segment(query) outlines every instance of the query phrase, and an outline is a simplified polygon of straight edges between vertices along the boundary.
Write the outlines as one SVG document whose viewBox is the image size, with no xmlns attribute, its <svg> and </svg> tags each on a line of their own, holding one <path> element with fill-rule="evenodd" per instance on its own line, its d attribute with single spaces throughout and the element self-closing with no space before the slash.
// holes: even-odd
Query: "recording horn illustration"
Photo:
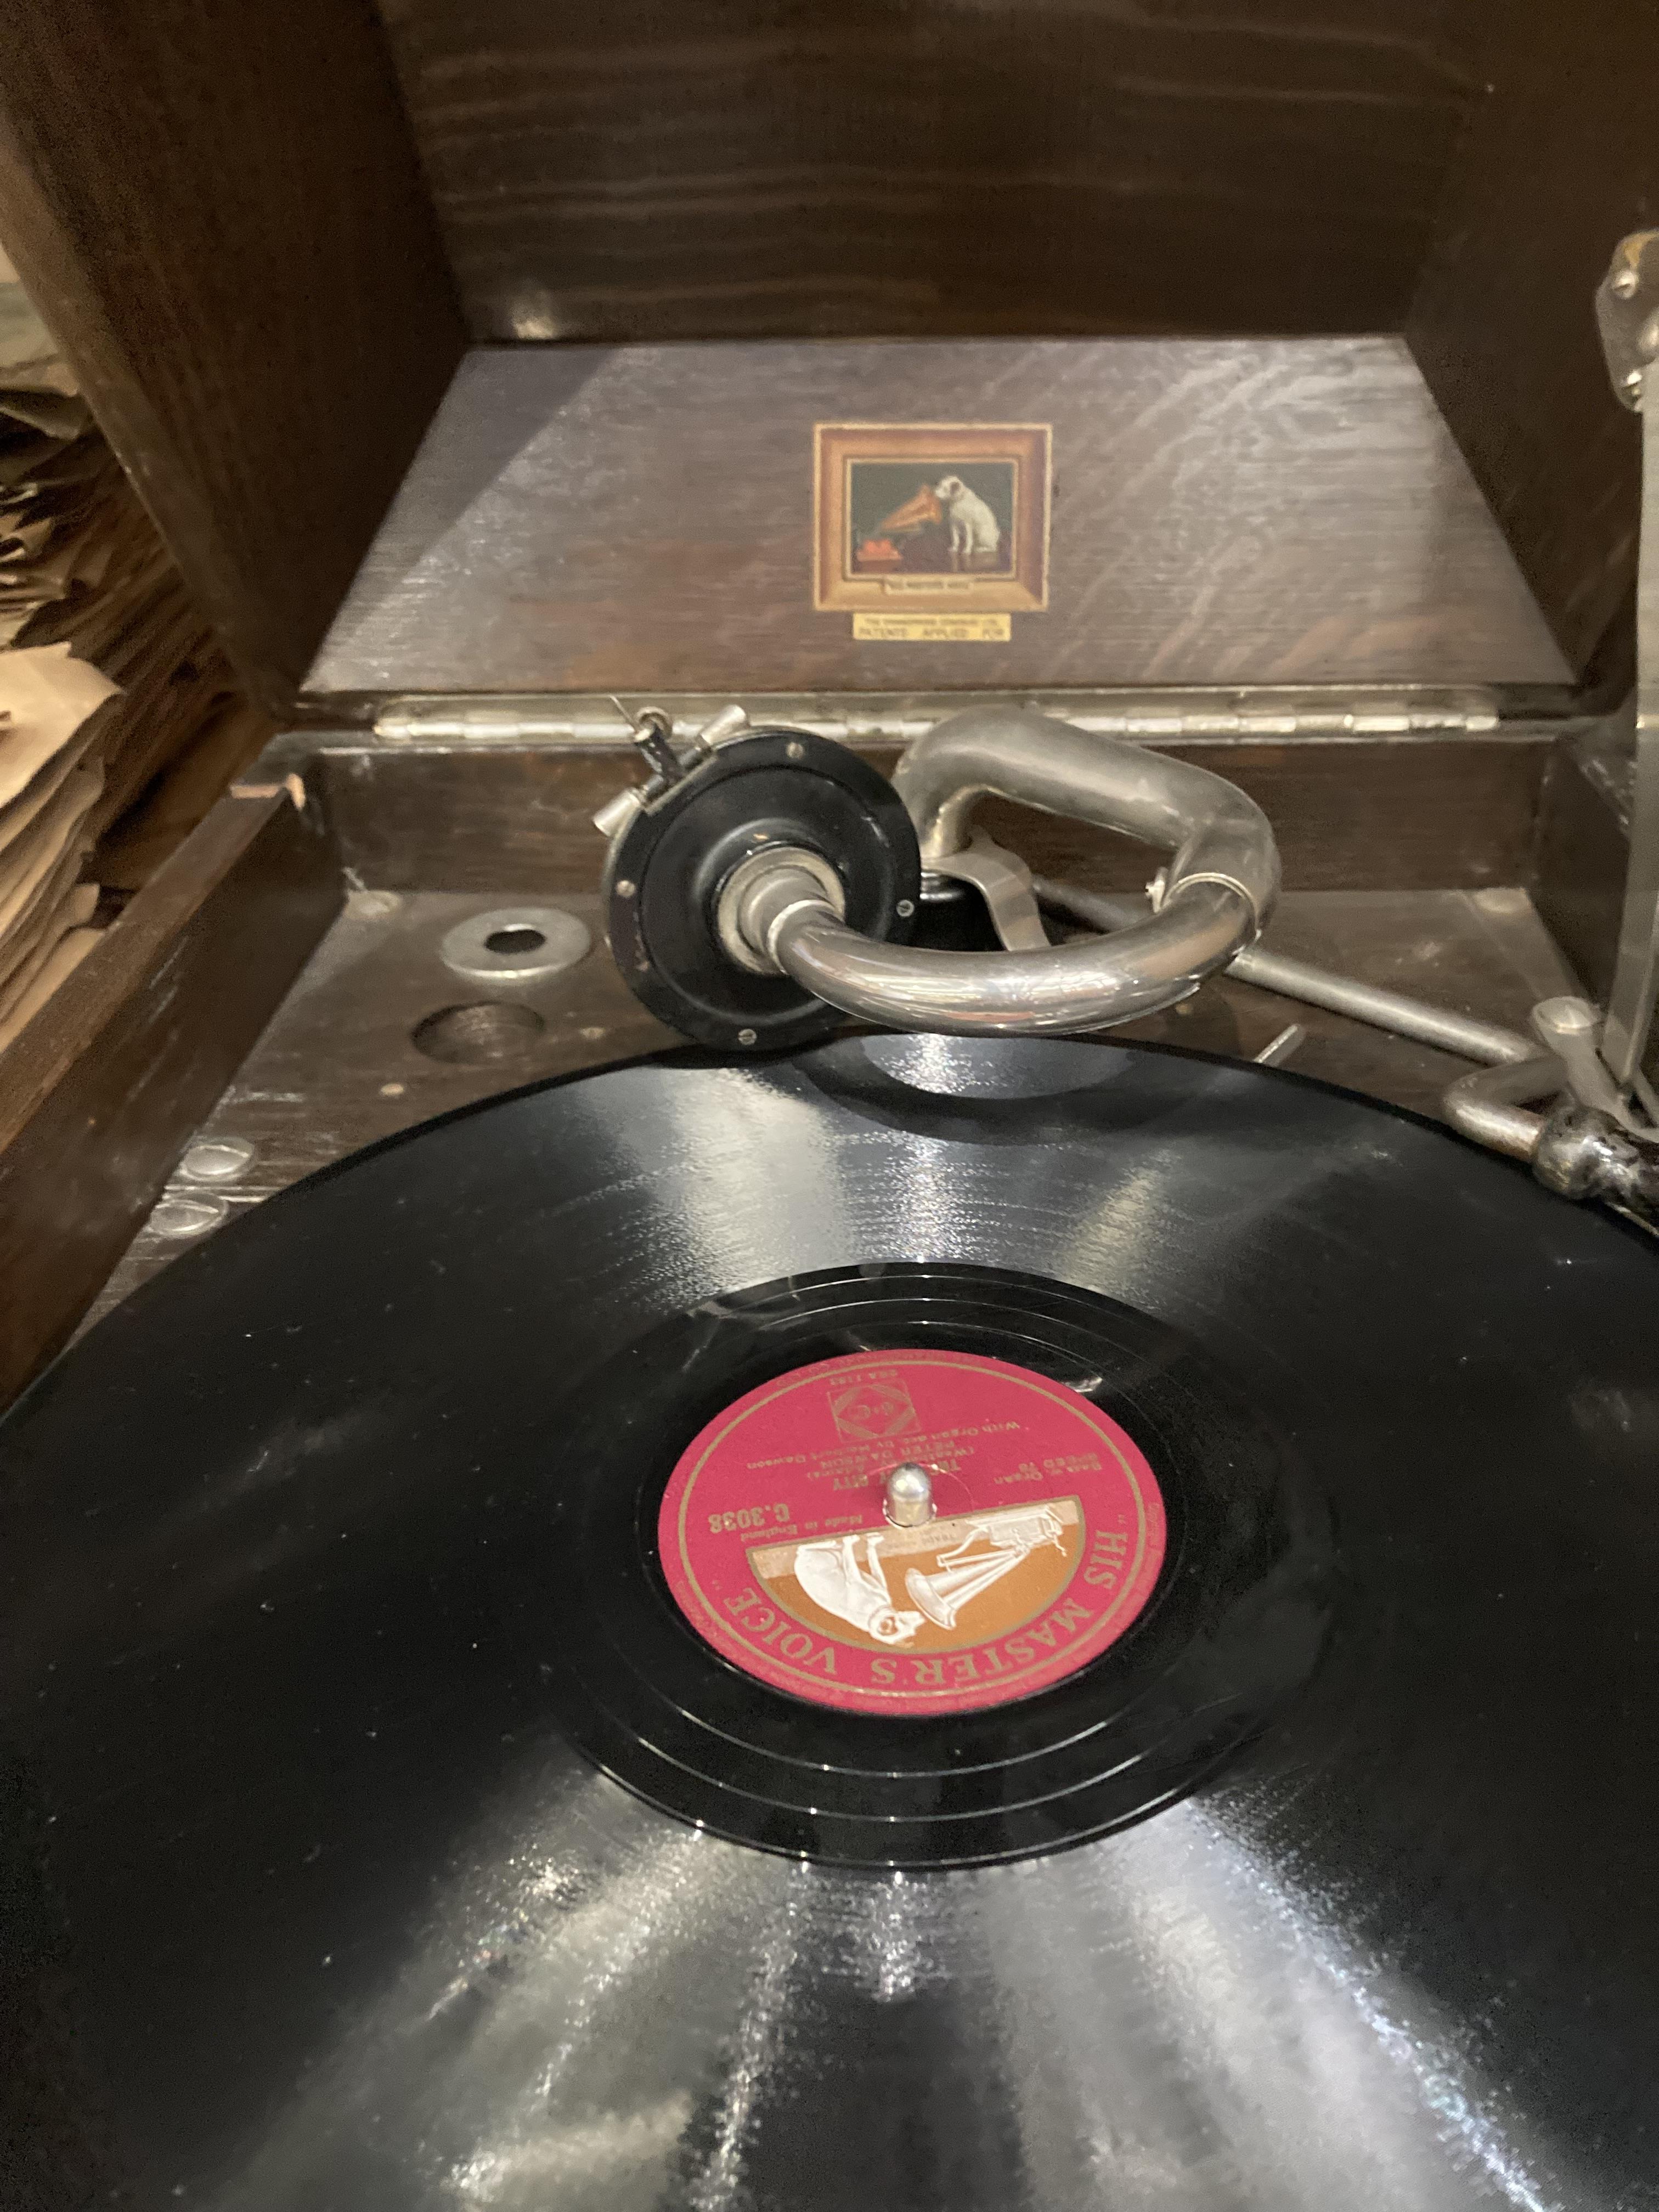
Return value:
<svg viewBox="0 0 1659 2212">
<path fill-rule="evenodd" d="M 1060 1521 L 1045 1507 L 1010 1518 L 994 1531 L 984 1523 L 975 1524 L 959 1545 L 939 1555 L 939 1566 L 932 1575 L 913 1568 L 905 1574 L 906 1589 L 913 1602 L 939 1627 L 954 1631 L 962 1610 L 1041 1545 L 1051 1543 L 1063 1549 L 1064 1535 Z M 994 1542 L 993 1549 L 973 1553 L 971 1548 L 981 1537 Z"/>
</svg>

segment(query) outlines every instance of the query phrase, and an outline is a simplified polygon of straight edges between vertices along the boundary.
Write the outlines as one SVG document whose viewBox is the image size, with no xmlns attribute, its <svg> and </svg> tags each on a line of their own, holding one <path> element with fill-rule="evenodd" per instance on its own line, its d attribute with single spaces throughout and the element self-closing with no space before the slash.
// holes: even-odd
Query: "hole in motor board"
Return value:
<svg viewBox="0 0 1659 2212">
<path fill-rule="evenodd" d="M 430 1059 L 457 1065 L 486 1065 L 515 1060 L 530 1052 L 546 1028 L 542 1017 L 528 1006 L 498 1001 L 484 1001 L 449 1006 L 426 1017 L 411 1031 L 411 1041 L 416 1048 Z"/>
</svg>

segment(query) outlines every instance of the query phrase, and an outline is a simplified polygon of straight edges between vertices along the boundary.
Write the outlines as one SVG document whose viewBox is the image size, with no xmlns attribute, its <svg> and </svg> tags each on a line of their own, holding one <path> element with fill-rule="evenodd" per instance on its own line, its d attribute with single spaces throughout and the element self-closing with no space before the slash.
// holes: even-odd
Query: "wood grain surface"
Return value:
<svg viewBox="0 0 1659 2212">
<path fill-rule="evenodd" d="M 1647 0 L 1517 0 L 1494 13 L 1478 96 L 1407 328 L 1413 351 L 1501 523 L 1575 672 L 1594 672 L 1613 693 L 1628 670 L 1639 483 L 1638 424 L 1612 395 L 1595 324 L 1592 299 L 1621 235 L 1659 221 L 1659 164 L 1654 155 L 1653 92 L 1659 65 L 1659 15 Z"/>
<path fill-rule="evenodd" d="M 1291 889 L 1475 888 L 1526 880 L 1540 785 L 1553 740 L 1540 731 L 1502 738 L 1198 742 L 1157 747 L 1230 778 L 1251 794 L 1273 821 Z M 564 894 L 597 889 L 605 846 L 590 817 L 623 784 L 641 780 L 638 759 L 628 752 L 560 746 L 329 749 L 305 773 L 319 795 L 344 864 L 363 884 L 398 890 Z M 1072 821 L 987 799 L 975 817 L 1039 871 L 1108 889 L 1141 889 L 1161 857 L 1130 840 Z M 898 756 L 892 746 L 858 748 L 887 770 Z"/>
<path fill-rule="evenodd" d="M 1503 541 L 1400 340 L 907 343 L 484 349 L 470 355 L 307 683 L 311 696 L 349 705 L 396 689 L 426 691 L 869 690 L 1284 681 L 1560 682 L 1565 668 Z M 1016 617 L 1008 644 L 854 643 L 849 616 L 812 608 L 812 425 L 851 420 L 1052 422 L 1054 472 L 1048 611 Z"/>
<path fill-rule="evenodd" d="M 1361 331 L 1399 326 L 1469 84 L 1470 0 L 1164 0 L 1155 7 L 1040 0 L 598 0 L 575 11 L 532 0 L 380 0 L 416 132 L 475 333 L 493 338 L 1234 331 Z"/>
<path fill-rule="evenodd" d="M 300 970 L 341 902 L 337 867 L 316 809 L 301 817 L 285 795 L 271 799 L 224 799 L 157 873 L 0 1060 L 0 1401 L 10 1395 L 66 1340 L 149 1210 L 182 1151 Z"/>
<path fill-rule="evenodd" d="M 274 708 L 287 704 L 400 480 L 459 354 L 463 332 L 447 267 L 370 0 L 0 0 L 0 234 L 204 608 L 253 690 Z"/>
</svg>

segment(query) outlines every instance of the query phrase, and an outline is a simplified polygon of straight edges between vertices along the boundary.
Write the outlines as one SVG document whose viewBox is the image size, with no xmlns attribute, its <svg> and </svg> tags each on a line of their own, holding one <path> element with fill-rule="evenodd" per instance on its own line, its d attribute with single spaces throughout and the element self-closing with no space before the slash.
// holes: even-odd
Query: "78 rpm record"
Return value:
<svg viewBox="0 0 1659 2212">
<path fill-rule="evenodd" d="M 1652 1245 L 1421 1122 L 1282 1073 L 1104 1045 L 871 1038 L 736 1068 L 686 1053 L 500 1100 L 349 1160 L 223 1231 L 126 1302 L 0 1424 L 4 1953 L 0 2143 L 8 2207 L 191 2203 L 242 2212 L 492 2206 L 622 2212 L 1014 2212 L 1014 2208 L 1632 2208 L 1658 2202 L 1659 1909 L 1655 1901 L 1658 1396 Z"/>
</svg>

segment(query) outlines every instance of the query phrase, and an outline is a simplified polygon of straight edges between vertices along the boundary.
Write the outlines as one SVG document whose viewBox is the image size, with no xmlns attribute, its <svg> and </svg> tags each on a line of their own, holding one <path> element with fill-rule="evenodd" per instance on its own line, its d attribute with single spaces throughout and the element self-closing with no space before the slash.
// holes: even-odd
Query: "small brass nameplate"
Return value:
<svg viewBox="0 0 1659 2212">
<path fill-rule="evenodd" d="M 853 637 L 858 641 L 966 642 L 1010 641 L 1012 618 L 1008 613 L 908 615 L 857 612 L 852 617 Z"/>
</svg>

